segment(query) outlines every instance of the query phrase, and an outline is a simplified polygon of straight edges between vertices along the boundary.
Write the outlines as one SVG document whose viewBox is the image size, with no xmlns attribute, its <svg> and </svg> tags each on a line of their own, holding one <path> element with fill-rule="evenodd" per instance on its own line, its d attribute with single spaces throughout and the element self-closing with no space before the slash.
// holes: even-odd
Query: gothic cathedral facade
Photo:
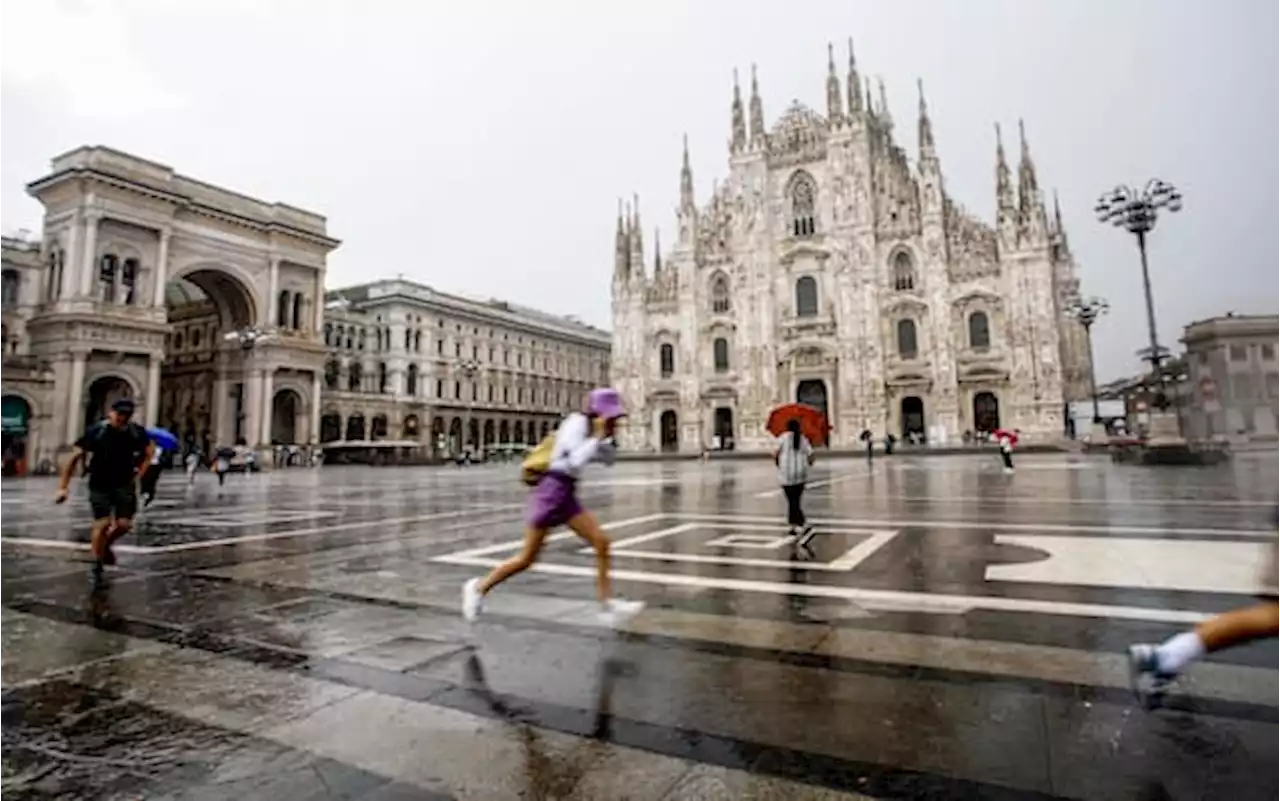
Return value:
<svg viewBox="0 0 1280 801">
<path fill-rule="evenodd" d="M 913 163 L 897 142 L 882 83 L 877 103 L 858 73 L 851 46 L 844 88 L 829 50 L 825 117 L 795 101 L 768 130 L 754 67 L 746 109 L 734 75 L 728 179 L 716 185 L 708 202 L 697 205 L 686 143 L 680 178 L 677 243 L 647 268 L 638 207 L 619 211 L 613 281 L 613 379 L 632 409 L 619 443 L 625 450 L 696 452 L 705 448 L 763 449 L 769 445 L 765 424 L 772 407 L 796 400 L 824 410 L 832 426 L 830 446 L 855 447 L 862 431 L 943 444 L 998 427 L 1017 428 L 1031 441 L 1063 436 L 1065 401 L 1087 397 L 1088 352 L 1082 329 L 1063 314 L 1079 284 L 1056 202 L 1049 218 L 1024 132 L 1016 177 L 1009 167 L 997 127 L 995 226 L 987 225 L 948 196 L 922 89 L 920 95 L 917 156 Z"/>
</svg>

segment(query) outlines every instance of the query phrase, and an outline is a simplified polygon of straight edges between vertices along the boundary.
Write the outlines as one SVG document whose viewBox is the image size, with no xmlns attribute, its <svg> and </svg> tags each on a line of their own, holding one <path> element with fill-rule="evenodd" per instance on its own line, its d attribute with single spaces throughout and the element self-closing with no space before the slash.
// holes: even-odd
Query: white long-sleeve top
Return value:
<svg viewBox="0 0 1280 801">
<path fill-rule="evenodd" d="M 575 413 L 568 416 L 561 424 L 557 431 L 549 471 L 577 479 L 586 465 L 594 461 L 610 465 L 614 462 L 616 451 L 611 441 L 599 439 L 592 436 L 592 428 L 590 420 L 585 414 Z"/>
</svg>

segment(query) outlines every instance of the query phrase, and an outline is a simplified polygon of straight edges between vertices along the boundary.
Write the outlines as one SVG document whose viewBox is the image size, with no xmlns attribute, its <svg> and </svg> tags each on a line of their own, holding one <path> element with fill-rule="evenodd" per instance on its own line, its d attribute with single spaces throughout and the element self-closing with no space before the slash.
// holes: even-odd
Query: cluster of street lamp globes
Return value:
<svg viewBox="0 0 1280 801">
<path fill-rule="evenodd" d="M 253 350 L 255 346 L 262 342 L 270 340 L 274 335 L 256 326 L 251 326 L 228 332 L 224 336 L 224 341 L 235 342 L 246 352 Z"/>
<path fill-rule="evenodd" d="M 1174 186 L 1156 177 L 1150 180 L 1141 191 L 1125 186 L 1119 186 L 1103 194 L 1094 209 L 1100 222 L 1110 223 L 1119 228 L 1123 228 L 1136 236 L 1140 254 L 1148 326 L 1149 346 L 1139 354 L 1150 362 L 1153 379 L 1158 381 L 1161 361 L 1168 351 L 1159 345 L 1146 248 L 1146 236 L 1155 226 L 1159 209 L 1177 212 L 1182 208 L 1182 195 Z"/>
</svg>

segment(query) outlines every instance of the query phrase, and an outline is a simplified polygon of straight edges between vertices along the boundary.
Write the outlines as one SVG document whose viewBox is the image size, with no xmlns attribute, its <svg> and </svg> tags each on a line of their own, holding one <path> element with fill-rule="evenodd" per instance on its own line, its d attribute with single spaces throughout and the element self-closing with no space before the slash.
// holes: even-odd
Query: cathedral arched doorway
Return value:
<svg viewBox="0 0 1280 801">
<path fill-rule="evenodd" d="M 87 394 L 88 396 L 83 415 L 83 429 L 86 429 L 105 418 L 112 405 L 118 400 L 124 398 L 132 398 L 136 401 L 132 386 L 125 380 L 117 376 L 109 375 L 99 377 L 90 384 Z"/>
<path fill-rule="evenodd" d="M 678 450 L 679 444 L 678 419 L 675 411 L 667 410 L 661 413 L 659 420 L 660 438 L 660 447 L 663 452 L 673 452 Z"/>
<path fill-rule="evenodd" d="M 524 427 L 522 421 L 517 420 L 514 424 L 514 442 L 517 444 L 524 444 Z"/>
<path fill-rule="evenodd" d="M 508 421 L 504 420 L 499 422 L 498 431 L 498 441 L 504 445 L 510 442 L 510 429 Z"/>
<path fill-rule="evenodd" d="M 348 417 L 346 426 L 345 437 L 346 441 L 360 441 L 365 439 L 365 420 L 362 414 L 356 413 Z"/>
<path fill-rule="evenodd" d="M 483 443 L 486 448 L 494 444 L 496 431 L 494 421 L 490 419 L 484 422 L 483 431 Z"/>
<path fill-rule="evenodd" d="M 714 412 L 713 431 L 713 444 L 715 448 L 725 450 L 732 449 L 734 436 L 733 431 L 733 409 L 726 407 L 717 407 Z"/>
<path fill-rule="evenodd" d="M 909 440 L 913 438 L 922 440 L 925 435 L 925 422 L 924 405 L 922 399 L 916 396 L 909 396 L 902 399 L 900 404 L 901 434 L 903 440 Z"/>
<path fill-rule="evenodd" d="M 388 430 L 388 420 L 385 415 L 379 414 L 372 418 L 370 430 L 370 440 L 376 440 L 386 439 Z"/>
<path fill-rule="evenodd" d="M 448 439 L 448 448 L 450 453 L 460 453 L 463 447 L 462 438 L 462 419 L 455 417 L 450 423 Z"/>
<path fill-rule="evenodd" d="M 797 402 L 819 410 L 829 421 L 828 394 L 826 383 L 821 379 L 805 379 L 798 383 L 796 393 Z"/>
<path fill-rule="evenodd" d="M 169 327 L 165 359 L 162 363 L 159 420 L 189 445 L 208 448 L 244 441 L 251 445 L 260 444 L 263 409 L 250 409 L 250 403 L 263 404 L 265 397 L 253 398 L 248 383 L 262 378 L 254 375 L 251 367 L 253 344 L 228 340 L 227 335 L 251 328 L 258 317 L 254 295 L 245 282 L 223 267 L 210 264 L 173 276 L 164 287 L 164 299 Z M 274 439 L 276 402 L 274 395 L 267 407 L 272 418 L 268 431 Z M 305 407 L 299 396 L 294 414 L 303 414 Z"/>
<path fill-rule="evenodd" d="M 975 432 L 991 432 L 1000 427 L 999 408 L 998 400 L 993 392 L 985 391 L 974 394 L 973 400 L 973 416 Z"/>
<path fill-rule="evenodd" d="M 321 417 L 320 424 L 320 442 L 325 443 L 336 441 L 342 439 L 342 419 L 340 414 L 336 412 L 328 412 Z"/>
<path fill-rule="evenodd" d="M 275 393 L 272 402 L 272 413 L 271 436 L 272 444 L 290 445 L 298 443 L 299 422 L 303 412 L 303 402 L 301 396 L 295 391 L 291 389 L 282 389 Z"/>
</svg>

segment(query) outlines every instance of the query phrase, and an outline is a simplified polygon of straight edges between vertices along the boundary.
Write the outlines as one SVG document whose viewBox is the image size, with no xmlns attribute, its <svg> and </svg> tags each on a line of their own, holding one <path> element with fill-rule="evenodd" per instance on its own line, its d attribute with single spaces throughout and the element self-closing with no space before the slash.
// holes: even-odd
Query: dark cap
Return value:
<svg viewBox="0 0 1280 801">
<path fill-rule="evenodd" d="M 132 399 L 128 398 L 120 398 L 113 403 L 111 407 L 112 410 L 123 415 L 131 415 L 135 409 L 135 405 Z"/>
</svg>

